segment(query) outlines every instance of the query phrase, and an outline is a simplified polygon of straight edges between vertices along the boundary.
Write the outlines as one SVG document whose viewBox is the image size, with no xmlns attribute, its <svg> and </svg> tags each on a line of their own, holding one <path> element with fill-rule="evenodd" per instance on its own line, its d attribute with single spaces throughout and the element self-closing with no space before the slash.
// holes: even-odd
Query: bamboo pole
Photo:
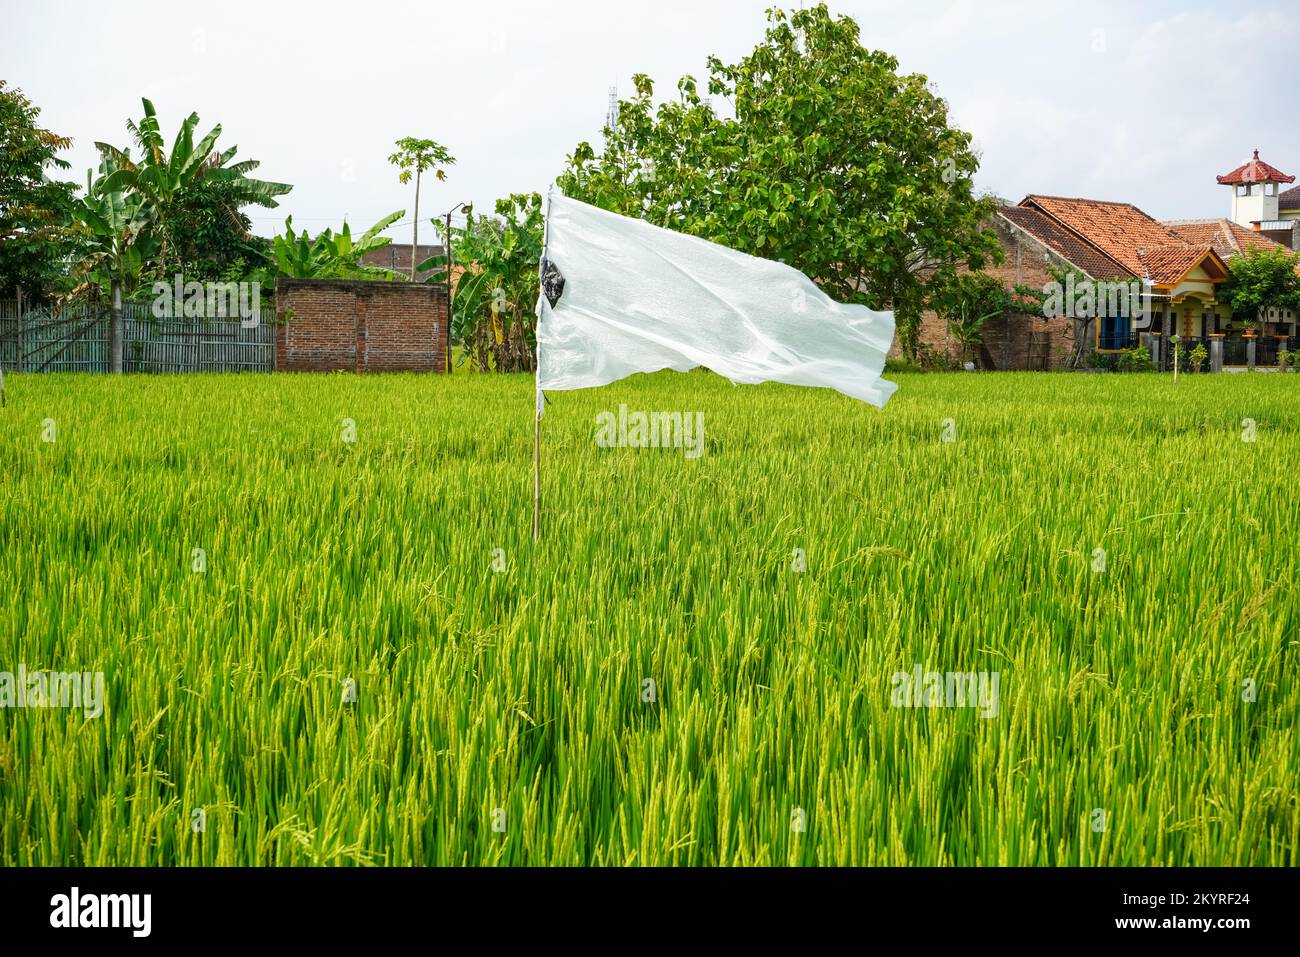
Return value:
<svg viewBox="0 0 1300 957">
<path fill-rule="evenodd" d="M 534 469 L 534 503 L 533 536 L 535 544 L 540 540 L 540 504 L 541 500 L 540 455 L 541 421 L 544 410 L 545 398 L 539 385 L 535 391 Z M 538 323 L 540 327 L 541 307 L 541 297 L 546 294 L 543 285 L 549 240 L 549 217 L 551 205 L 551 193 L 548 188 L 546 213 L 544 219 L 543 249 L 539 267 L 539 294 Z M 540 343 L 535 356 L 539 368 L 534 377 L 540 372 Z"/>
<path fill-rule="evenodd" d="M 537 390 L 536 401 L 534 443 L 534 499 L 533 536 L 534 542 L 539 542 L 540 536 L 540 442 L 542 411 L 544 402 L 541 391 Z"/>
</svg>

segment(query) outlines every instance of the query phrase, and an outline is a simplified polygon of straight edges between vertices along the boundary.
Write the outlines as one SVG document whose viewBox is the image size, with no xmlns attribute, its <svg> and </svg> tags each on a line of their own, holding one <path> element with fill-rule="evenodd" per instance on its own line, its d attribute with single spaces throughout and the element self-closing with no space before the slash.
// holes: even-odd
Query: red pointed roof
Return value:
<svg viewBox="0 0 1300 957">
<path fill-rule="evenodd" d="M 1216 176 L 1218 184 L 1233 185 L 1270 182 L 1275 183 L 1291 183 L 1295 181 L 1295 177 L 1284 173 L 1259 159 L 1259 152 L 1257 148 L 1253 153 L 1253 158 L 1228 174 Z"/>
</svg>

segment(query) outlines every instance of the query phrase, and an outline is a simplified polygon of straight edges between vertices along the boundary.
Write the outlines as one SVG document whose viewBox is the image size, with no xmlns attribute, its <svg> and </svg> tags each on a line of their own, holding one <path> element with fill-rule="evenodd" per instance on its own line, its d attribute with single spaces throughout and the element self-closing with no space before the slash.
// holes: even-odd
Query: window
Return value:
<svg viewBox="0 0 1300 957">
<path fill-rule="evenodd" d="M 1102 350 L 1119 350 L 1129 347 L 1129 318 L 1124 316 L 1105 316 L 1100 318 L 1099 325 L 1099 339 L 1097 349 Z"/>
</svg>

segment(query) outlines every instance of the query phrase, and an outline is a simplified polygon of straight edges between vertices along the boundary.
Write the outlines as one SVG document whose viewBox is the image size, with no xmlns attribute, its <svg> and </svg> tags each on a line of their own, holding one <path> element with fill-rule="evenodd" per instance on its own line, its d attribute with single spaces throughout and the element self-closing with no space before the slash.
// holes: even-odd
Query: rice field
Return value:
<svg viewBox="0 0 1300 957">
<path fill-rule="evenodd" d="M 0 440 L 0 671 L 103 672 L 102 715 L 71 708 L 0 706 L 0 861 L 5 865 L 1296 865 L 1300 826 L 1300 595 L 1300 375 L 1198 376 L 1016 374 L 894 375 L 901 388 L 884 412 L 822 390 L 733 385 L 702 372 L 637 377 L 600 390 L 555 394 L 543 424 L 543 541 L 532 543 L 532 379 L 467 376 L 8 376 Z M 593 439 L 597 414 L 628 409 L 703 414 L 703 455 L 672 448 L 600 448 Z M 976 708 L 916 695 L 926 707 L 899 707 L 899 677 L 919 671 L 997 676 L 996 696 Z"/>
</svg>

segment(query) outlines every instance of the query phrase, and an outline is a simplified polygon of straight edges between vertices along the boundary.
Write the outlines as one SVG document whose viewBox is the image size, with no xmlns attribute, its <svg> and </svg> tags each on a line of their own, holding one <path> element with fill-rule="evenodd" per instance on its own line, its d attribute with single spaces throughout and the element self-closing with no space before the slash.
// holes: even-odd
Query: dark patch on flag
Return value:
<svg viewBox="0 0 1300 957">
<path fill-rule="evenodd" d="M 543 292 L 550 306 L 554 308 L 564 292 L 565 284 L 565 279 L 553 262 L 543 258 L 541 282 Z"/>
</svg>

